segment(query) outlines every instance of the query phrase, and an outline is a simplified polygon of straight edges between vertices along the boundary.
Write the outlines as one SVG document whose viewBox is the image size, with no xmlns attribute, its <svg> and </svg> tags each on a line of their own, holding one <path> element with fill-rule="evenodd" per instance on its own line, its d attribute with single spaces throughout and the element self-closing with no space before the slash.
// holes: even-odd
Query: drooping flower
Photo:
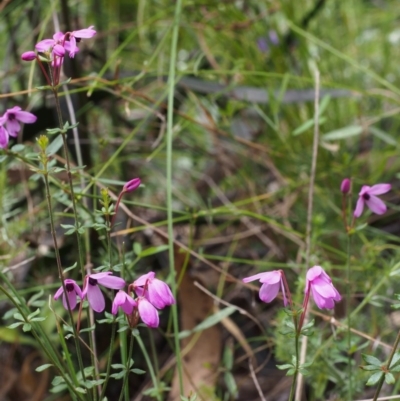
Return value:
<svg viewBox="0 0 400 401">
<path fill-rule="evenodd" d="M 157 310 L 154 305 L 150 302 L 144 297 L 139 297 L 137 300 L 139 314 L 143 322 L 148 326 L 153 328 L 158 327 L 159 323 L 159 316 Z"/>
<path fill-rule="evenodd" d="M 93 29 L 93 25 L 88 28 L 79 30 L 71 32 L 65 34 L 65 40 L 64 45 L 65 49 L 69 52 L 69 56 L 74 59 L 75 54 L 80 50 L 77 46 L 77 41 L 78 43 L 81 39 L 88 38 L 92 38 L 96 33 L 97 32 Z"/>
<path fill-rule="evenodd" d="M 138 296 L 143 296 L 153 305 L 158 309 L 162 309 L 166 306 L 174 304 L 175 300 L 173 295 L 168 285 L 162 281 L 156 278 L 154 272 L 150 272 L 143 275 L 133 282 L 133 286 Z"/>
<path fill-rule="evenodd" d="M 0 147 L 4 149 L 7 145 L 9 140 L 9 136 L 16 137 L 21 128 L 20 126 L 20 122 L 25 123 L 32 123 L 36 122 L 37 118 L 34 114 L 23 110 L 18 106 L 14 106 L 13 108 L 7 110 L 1 118 L 0 116 Z"/>
<path fill-rule="evenodd" d="M 132 314 L 134 307 L 138 306 L 137 305 L 137 302 L 129 295 L 124 291 L 123 290 L 119 290 L 114 299 L 112 306 L 112 314 L 116 314 L 120 306 L 124 313 L 128 315 Z"/>
<path fill-rule="evenodd" d="M 135 178 L 129 181 L 124 185 L 123 190 L 125 192 L 130 192 L 134 190 L 140 186 L 141 182 L 140 178 Z"/>
<path fill-rule="evenodd" d="M 384 214 L 386 212 L 387 208 L 384 202 L 376 196 L 386 193 L 391 190 L 391 184 L 377 184 L 372 186 L 372 187 L 364 185 L 361 189 L 354 213 L 353 213 L 356 218 L 360 217 L 364 209 L 365 204 L 373 213 L 380 215 Z"/>
<path fill-rule="evenodd" d="M 112 272 L 100 272 L 102 273 L 97 273 L 86 276 L 85 281 L 85 286 L 82 293 L 84 298 L 86 296 L 90 306 L 94 311 L 98 312 L 102 312 L 105 307 L 105 301 L 104 296 L 100 290 L 99 285 L 103 286 L 110 289 L 117 289 L 119 290 L 125 287 L 125 282 L 122 278 L 112 275 Z"/>
<path fill-rule="evenodd" d="M 63 285 L 58 289 L 54 296 L 54 299 L 57 300 L 61 295 L 63 296 L 62 301 L 64 306 L 68 311 L 67 296 L 68 298 L 69 305 L 71 309 L 72 310 L 76 307 L 77 301 L 77 296 L 81 299 L 83 299 L 83 295 L 81 290 L 77 283 L 74 280 L 70 279 L 65 279 L 64 282 L 65 287 L 67 294 L 65 294 Z"/>
<path fill-rule="evenodd" d="M 259 293 L 259 297 L 263 302 L 268 303 L 275 299 L 279 291 L 279 288 L 281 288 L 283 296 L 284 306 L 288 305 L 288 300 L 286 294 L 282 276 L 283 274 L 282 270 L 276 270 L 274 271 L 261 273 L 242 279 L 243 283 L 247 283 L 255 280 L 259 280 L 262 284 Z"/>
<path fill-rule="evenodd" d="M 340 301 L 341 297 L 339 293 L 333 285 L 331 280 L 329 276 L 324 270 L 321 266 L 314 266 L 308 270 L 306 277 L 306 295 L 309 295 L 310 291 L 316 304 L 318 308 L 323 309 L 334 309 L 334 303 Z"/>
<path fill-rule="evenodd" d="M 348 178 L 346 178 L 342 181 L 340 189 L 343 194 L 345 194 L 349 193 L 351 186 L 351 180 Z"/>
</svg>

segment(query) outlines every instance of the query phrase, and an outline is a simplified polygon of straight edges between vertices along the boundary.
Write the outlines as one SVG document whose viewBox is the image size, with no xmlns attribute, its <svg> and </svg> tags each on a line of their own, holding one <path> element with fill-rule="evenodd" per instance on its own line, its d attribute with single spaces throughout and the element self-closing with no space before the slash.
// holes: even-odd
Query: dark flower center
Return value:
<svg viewBox="0 0 400 401">
<path fill-rule="evenodd" d="M 370 195 L 367 193 L 365 194 L 363 194 L 362 197 L 365 201 L 366 199 L 366 201 L 370 199 Z"/>
<path fill-rule="evenodd" d="M 74 291 L 74 287 L 72 283 L 67 283 L 65 286 L 66 290 L 69 292 L 70 292 Z"/>
<path fill-rule="evenodd" d="M 88 279 L 89 284 L 93 286 L 97 285 L 97 280 L 93 278 L 89 277 L 89 281 Z"/>
<path fill-rule="evenodd" d="M 8 116 L 7 117 L 9 121 L 11 121 L 15 120 L 15 114 L 13 113 L 8 113 Z"/>
</svg>

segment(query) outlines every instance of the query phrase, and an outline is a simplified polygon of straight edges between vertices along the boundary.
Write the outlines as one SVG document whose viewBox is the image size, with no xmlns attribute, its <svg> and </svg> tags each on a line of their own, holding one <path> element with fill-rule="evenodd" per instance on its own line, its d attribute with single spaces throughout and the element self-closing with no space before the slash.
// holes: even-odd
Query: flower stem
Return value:
<svg viewBox="0 0 400 401">
<path fill-rule="evenodd" d="M 395 354 L 400 341 L 400 330 L 398 333 L 390 355 L 386 366 L 386 371 L 389 371 L 392 360 Z M 384 372 L 379 380 L 376 391 L 374 395 L 373 401 L 377 401 L 380 392 L 384 382 L 385 376 Z"/>
<path fill-rule="evenodd" d="M 352 234 L 348 233 L 347 238 L 347 249 L 346 272 L 346 304 L 347 326 L 347 337 L 348 359 L 348 400 L 351 401 L 353 398 L 353 375 L 352 366 L 351 343 L 351 319 L 350 306 L 351 302 L 350 281 L 350 265 L 351 243 L 351 235 Z"/>
<path fill-rule="evenodd" d="M 110 376 L 110 371 L 113 352 L 113 346 L 115 338 L 116 328 L 116 318 L 114 317 L 112 324 L 112 330 L 110 342 L 109 353 L 107 363 L 105 381 L 103 384 L 101 394 L 99 400 L 103 400 L 107 386 Z"/>
<path fill-rule="evenodd" d="M 172 153 L 173 131 L 174 98 L 175 90 L 175 77 L 179 28 L 180 19 L 182 7 L 182 0 L 176 0 L 175 7 L 175 11 L 172 34 L 172 39 L 170 56 L 168 80 L 168 101 L 167 124 L 166 147 L 166 161 L 167 199 L 168 238 L 169 252 L 169 263 L 171 279 L 171 289 L 176 299 L 177 286 L 174 257 L 174 237 L 173 224 L 172 201 Z M 172 318 L 173 322 L 175 351 L 179 381 L 180 394 L 183 396 L 183 374 L 179 336 L 179 327 L 177 305 L 173 304 L 171 307 Z"/>
<path fill-rule="evenodd" d="M 133 349 L 134 337 L 132 333 L 131 332 L 130 339 L 129 349 L 126 361 L 126 370 L 124 376 L 120 394 L 118 401 L 122 401 L 123 397 L 124 397 L 125 391 L 124 391 L 127 381 L 129 374 L 129 365 L 132 357 Z"/>
</svg>

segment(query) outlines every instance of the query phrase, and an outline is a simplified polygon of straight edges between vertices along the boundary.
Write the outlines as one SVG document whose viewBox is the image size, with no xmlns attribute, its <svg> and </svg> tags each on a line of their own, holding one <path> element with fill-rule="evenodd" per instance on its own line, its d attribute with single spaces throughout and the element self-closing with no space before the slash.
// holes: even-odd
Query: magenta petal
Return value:
<svg viewBox="0 0 400 401">
<path fill-rule="evenodd" d="M 16 120 L 8 120 L 6 123 L 6 128 L 10 136 L 15 137 L 17 137 L 18 133 L 20 130 L 20 125 L 18 121 Z"/>
<path fill-rule="evenodd" d="M 44 39 L 36 44 L 35 47 L 39 52 L 46 52 L 51 49 L 55 42 L 53 39 Z"/>
<path fill-rule="evenodd" d="M 356 218 L 360 217 L 363 211 L 364 207 L 364 199 L 361 197 L 359 197 L 357 202 L 356 207 L 353 214 Z"/>
<path fill-rule="evenodd" d="M 120 289 L 124 288 L 126 284 L 124 280 L 121 278 L 116 276 L 110 275 L 108 275 L 97 279 L 98 284 L 99 284 L 107 288 L 114 289 Z M 90 276 L 94 279 L 93 275 Z"/>
<path fill-rule="evenodd" d="M 63 57 L 64 57 L 65 53 L 65 49 L 62 45 L 58 44 L 56 44 L 53 48 L 53 52 L 56 56 Z"/>
<path fill-rule="evenodd" d="M 67 290 L 67 295 L 69 303 L 71 310 L 72 310 L 76 307 L 77 301 L 76 296 L 76 292 L 74 291 L 68 292 Z M 69 309 L 68 308 L 66 300 L 65 294 L 64 292 L 63 298 L 63 302 L 65 309 Z"/>
<path fill-rule="evenodd" d="M 137 287 L 146 285 L 147 282 L 152 280 L 155 276 L 155 273 L 151 271 L 151 272 L 148 273 L 141 276 L 136 280 L 133 283 L 135 287 L 137 286 L 139 286 Z"/>
<path fill-rule="evenodd" d="M 258 280 L 263 283 L 275 284 L 281 280 L 281 275 L 280 271 L 273 271 L 271 272 L 267 272 L 259 273 L 255 275 L 242 279 L 243 282 L 247 283 L 256 280 Z"/>
<path fill-rule="evenodd" d="M 279 283 L 275 284 L 263 284 L 260 289 L 259 294 L 260 299 L 264 302 L 267 303 L 271 302 L 274 298 L 275 299 L 279 291 L 279 287 L 280 287 Z"/>
<path fill-rule="evenodd" d="M 256 280 L 260 280 L 266 273 L 265 272 L 263 273 L 259 273 L 242 279 L 242 280 L 244 283 L 248 283 Z"/>
<path fill-rule="evenodd" d="M 73 32 L 73 36 L 77 38 L 92 38 L 96 33 L 96 32 L 93 28 L 93 26 L 88 27 L 90 28 L 78 30 Z"/>
<path fill-rule="evenodd" d="M 18 120 L 24 123 L 32 123 L 36 122 L 37 118 L 35 115 L 29 112 L 23 111 L 15 111 L 14 113 L 17 120 Z"/>
<path fill-rule="evenodd" d="M 282 279 L 282 275 L 281 271 L 275 270 L 276 271 L 266 272 L 264 276 L 260 278 L 260 282 L 263 283 L 271 284 L 275 284 L 281 281 Z"/>
<path fill-rule="evenodd" d="M 64 33 L 62 32 L 58 32 L 53 35 L 54 42 L 57 42 L 61 43 L 63 41 L 64 37 Z"/>
<path fill-rule="evenodd" d="M 140 178 L 134 178 L 126 183 L 123 188 L 125 190 L 123 191 L 129 192 L 134 190 L 140 186 L 141 182 Z"/>
<path fill-rule="evenodd" d="M 63 286 L 61 286 L 56 292 L 54 296 L 54 300 L 56 300 L 62 295 L 64 291 Z"/>
<path fill-rule="evenodd" d="M 87 299 L 91 308 L 95 311 L 98 312 L 102 312 L 105 308 L 105 300 L 103 295 L 100 289 L 97 285 L 91 286 L 93 285 L 88 284 L 87 293 Z"/>
<path fill-rule="evenodd" d="M 7 131 L 4 127 L 0 126 L 0 148 L 6 148 L 8 144 L 9 140 L 9 136 Z"/>
<path fill-rule="evenodd" d="M 162 309 L 167 306 L 174 304 L 175 300 L 171 291 L 168 285 L 162 281 L 157 279 L 153 279 L 151 283 L 148 286 L 148 295 L 149 293 L 148 299 L 157 309 Z"/>
<path fill-rule="evenodd" d="M 371 195 L 369 200 L 365 201 L 370 210 L 374 213 L 380 215 L 384 214 L 386 212 L 387 208 L 385 204 L 382 200 L 375 196 Z"/>
<path fill-rule="evenodd" d="M 321 273 L 323 270 L 321 266 L 314 266 L 307 271 L 306 278 L 308 281 L 312 281 L 316 278 L 321 275 Z"/>
<path fill-rule="evenodd" d="M 138 301 L 138 308 L 139 314 L 144 323 L 148 326 L 153 328 L 158 327 L 159 323 L 159 318 L 157 310 L 148 300 L 144 298 L 140 298 Z"/>
<path fill-rule="evenodd" d="M 383 183 L 385 184 L 378 184 L 374 185 L 369 189 L 368 193 L 371 195 L 380 195 L 389 192 L 391 189 L 391 184 L 389 184 Z"/>
</svg>

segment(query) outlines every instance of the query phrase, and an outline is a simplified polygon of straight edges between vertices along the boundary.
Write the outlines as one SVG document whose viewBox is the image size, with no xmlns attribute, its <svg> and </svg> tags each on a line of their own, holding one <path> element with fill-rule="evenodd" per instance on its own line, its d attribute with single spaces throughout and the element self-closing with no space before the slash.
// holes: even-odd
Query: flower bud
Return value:
<svg viewBox="0 0 400 401">
<path fill-rule="evenodd" d="M 348 178 L 346 178 L 342 181 L 340 189 L 343 194 L 345 194 L 349 193 L 351 186 L 351 180 Z"/>
<path fill-rule="evenodd" d="M 33 51 L 28 51 L 26 52 L 25 52 L 21 55 L 21 59 L 25 61 L 31 61 L 35 60 L 37 56 L 35 52 Z"/>
<path fill-rule="evenodd" d="M 136 189 L 140 186 L 141 182 L 140 178 L 135 178 L 129 181 L 124 185 L 123 190 L 125 192 L 130 192 Z"/>
</svg>

